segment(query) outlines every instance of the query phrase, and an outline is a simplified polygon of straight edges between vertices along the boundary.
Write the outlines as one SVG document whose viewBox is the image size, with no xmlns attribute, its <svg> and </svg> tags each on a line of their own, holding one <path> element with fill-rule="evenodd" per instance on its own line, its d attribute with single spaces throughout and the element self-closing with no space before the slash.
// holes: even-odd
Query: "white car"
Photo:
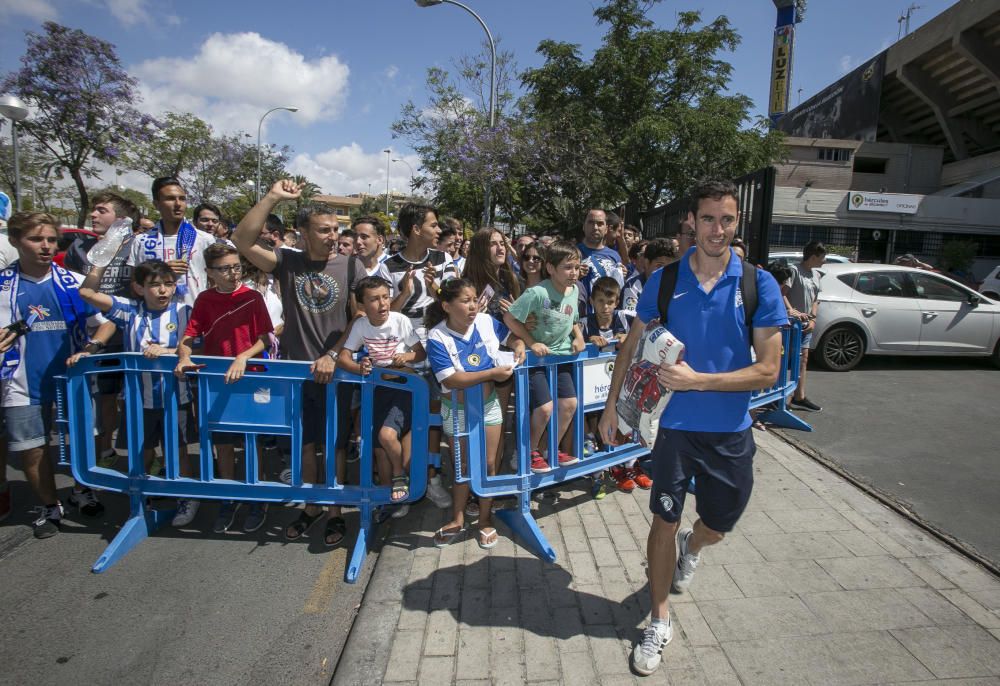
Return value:
<svg viewBox="0 0 1000 686">
<path fill-rule="evenodd" d="M 770 253 L 768 256 L 768 263 L 776 261 L 793 267 L 801 263 L 802 259 L 802 251 L 797 252 L 782 252 Z M 840 255 L 832 254 L 827 254 L 824 265 L 838 263 L 850 263 L 849 258 Z"/>
<path fill-rule="evenodd" d="M 979 287 L 979 291 L 988 297 L 994 300 L 1000 300 L 1000 266 L 997 266 L 983 281 Z"/>
<path fill-rule="evenodd" d="M 822 267 L 818 313 L 811 346 L 814 358 L 826 368 L 835 371 L 846 371 L 855 367 L 865 355 L 935 355 L 991 357 L 994 364 L 1000 367 L 1000 303 L 937 273 L 900 266 L 869 264 L 827 264 Z"/>
</svg>

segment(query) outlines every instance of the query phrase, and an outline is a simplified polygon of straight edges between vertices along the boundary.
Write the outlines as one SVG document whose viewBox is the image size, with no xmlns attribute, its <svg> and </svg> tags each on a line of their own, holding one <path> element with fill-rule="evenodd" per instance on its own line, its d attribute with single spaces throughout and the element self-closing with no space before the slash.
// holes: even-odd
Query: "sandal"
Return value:
<svg viewBox="0 0 1000 686">
<path fill-rule="evenodd" d="M 295 521 L 285 529 L 284 534 L 286 540 L 293 541 L 302 537 L 315 523 L 322 516 L 322 510 L 314 515 L 309 515 L 304 509 Z"/>
<path fill-rule="evenodd" d="M 393 476 L 392 479 L 392 486 L 391 499 L 393 503 L 398 503 L 407 500 L 409 497 L 409 477 L 404 474 L 403 475 Z"/>
<path fill-rule="evenodd" d="M 342 516 L 334 516 L 329 518 L 324 531 L 324 542 L 327 547 L 335 547 L 344 541 L 346 533 L 346 523 Z"/>
<path fill-rule="evenodd" d="M 435 532 L 433 539 L 435 547 L 444 548 L 451 544 L 456 538 L 465 533 L 466 529 L 464 527 L 453 531 L 446 531 L 444 526 Z"/>
<path fill-rule="evenodd" d="M 479 539 L 478 544 L 481 549 L 490 549 L 496 546 L 498 541 L 498 533 L 496 529 L 491 527 L 479 530 Z"/>
<path fill-rule="evenodd" d="M 480 512 L 479 503 L 477 499 L 470 498 L 464 510 L 464 514 L 468 517 L 473 518 L 478 517 Z"/>
</svg>

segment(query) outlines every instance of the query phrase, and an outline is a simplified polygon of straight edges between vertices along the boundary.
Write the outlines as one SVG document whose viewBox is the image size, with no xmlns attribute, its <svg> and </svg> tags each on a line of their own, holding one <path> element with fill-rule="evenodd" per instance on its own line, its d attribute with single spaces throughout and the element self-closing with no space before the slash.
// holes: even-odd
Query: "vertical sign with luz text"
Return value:
<svg viewBox="0 0 1000 686">
<path fill-rule="evenodd" d="M 790 88 L 792 47 L 794 35 L 794 23 L 775 27 L 771 74 L 771 85 L 769 103 L 769 116 L 774 123 L 788 111 L 788 101 Z"/>
</svg>

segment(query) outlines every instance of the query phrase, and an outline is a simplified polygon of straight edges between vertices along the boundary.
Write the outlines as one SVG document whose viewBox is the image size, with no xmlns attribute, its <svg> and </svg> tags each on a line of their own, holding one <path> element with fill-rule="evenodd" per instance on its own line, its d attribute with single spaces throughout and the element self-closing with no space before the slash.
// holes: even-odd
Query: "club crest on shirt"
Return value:
<svg viewBox="0 0 1000 686">
<path fill-rule="evenodd" d="M 312 313 L 323 313 L 335 306 L 339 299 L 341 285 L 326 272 L 312 272 L 295 276 L 295 289 L 298 302 L 303 308 Z"/>
<path fill-rule="evenodd" d="M 47 308 L 43 306 L 39 305 L 32 305 L 28 308 L 31 313 L 35 314 L 37 318 L 43 320 L 51 316 L 51 311 Z"/>
<path fill-rule="evenodd" d="M 469 355 L 468 355 L 467 359 L 468 363 L 472 366 L 478 366 L 481 361 L 480 355 L 474 353 Z"/>
<path fill-rule="evenodd" d="M 171 332 L 175 331 L 177 327 L 175 323 L 171 322 L 170 322 L 165 327 L 167 331 Z"/>
</svg>

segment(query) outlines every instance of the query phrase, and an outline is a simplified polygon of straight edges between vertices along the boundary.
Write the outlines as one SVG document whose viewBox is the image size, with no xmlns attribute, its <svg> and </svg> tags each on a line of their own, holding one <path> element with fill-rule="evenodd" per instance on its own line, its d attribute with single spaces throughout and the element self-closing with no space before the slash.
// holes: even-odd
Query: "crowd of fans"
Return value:
<svg viewBox="0 0 1000 686">
<path fill-rule="evenodd" d="M 47 455 L 56 377 L 84 356 L 106 352 L 135 352 L 149 358 L 176 355 L 180 476 L 195 477 L 199 466 L 187 447 L 197 443 L 197 399 L 191 379 L 193 354 L 231 358 L 226 383 L 239 381 L 251 359 L 264 356 L 310 362 L 313 379 L 303 387 L 302 481 L 315 484 L 324 474 L 325 389 L 336 367 L 364 376 L 377 367 L 401 369 L 424 376 L 431 391 L 431 412 L 442 412 L 445 451 L 455 450 L 453 425 L 465 423 L 462 390 L 478 384 L 484 387 L 487 461 L 491 474 L 505 467 L 504 436 L 512 430 L 513 367 L 530 351 L 539 356 L 576 354 L 588 344 L 610 350 L 626 337 L 645 283 L 655 271 L 676 260 L 694 244 L 694 228 L 682 223 L 675 237 L 648 240 L 612 212 L 596 209 L 586 213 L 580 243 L 526 233 L 513 237 L 498 228 L 483 228 L 468 237 L 462 223 L 425 205 L 409 204 L 399 209 L 395 235 L 378 217 L 364 216 L 341 228 L 334 208 L 320 203 L 303 203 L 289 227 L 273 212 L 279 203 L 300 200 L 301 188 L 289 180 L 277 182 L 234 228 L 213 203 L 201 203 L 188 215 L 186 190 L 176 178 L 158 178 L 151 191 L 160 221 L 145 227 L 134 204 L 109 192 L 93 198 L 92 235 L 78 238 L 67 248 L 63 267 L 54 262 L 59 233 L 56 218 L 41 212 L 18 213 L 8 223 L 9 244 L 17 251 L 0 282 L 0 350 L 3 354 L 2 405 L 6 436 L 0 449 L 0 520 L 11 512 L 10 490 L 4 478 L 7 452 L 17 454 L 41 507 L 34 531 L 39 539 L 58 533 L 65 510 L 56 493 L 52 463 Z M 538 474 L 571 464 L 603 448 L 595 417 L 587 416 L 583 446 L 571 440 L 578 395 L 570 365 L 560 365 L 554 389 L 541 368 L 529 373 L 530 469 Z M 380 386 L 375 396 L 373 440 L 377 482 L 390 488 L 393 504 L 379 516 L 405 517 L 409 507 L 410 405 L 405 393 Z M 489 501 L 476 502 L 465 485 L 448 486 L 432 467 L 426 496 L 452 516 L 435 534 L 435 544 L 445 545 L 466 530 L 466 517 L 479 518 L 479 544 L 490 548 L 497 540 Z M 121 411 L 122 375 L 101 374 L 94 383 L 98 465 L 118 467 L 126 445 Z M 161 473 L 165 380 L 155 374 L 143 377 L 143 458 L 148 474 Z M 344 482 L 358 453 L 360 395 L 355 384 L 339 384 L 337 431 L 335 459 L 338 482 Z M 633 461 L 594 478 L 594 495 L 651 487 L 650 477 Z M 232 529 L 242 508 L 244 531 L 260 529 L 268 515 L 265 505 L 222 502 L 215 511 L 214 532 Z M 87 255 L 120 217 L 131 218 L 136 232 L 122 243 L 107 267 L 92 267 Z M 243 450 L 243 436 L 214 434 L 214 476 L 236 479 Z M 67 502 L 86 516 L 98 516 L 104 508 L 94 491 L 75 484 Z M 309 504 L 282 531 L 290 541 L 305 535 L 324 512 Z M 323 535 L 326 545 L 338 545 L 347 533 L 340 507 L 330 506 Z M 200 509 L 198 500 L 177 500 L 173 526 L 191 527 Z M 286 445 L 271 439 L 263 452 L 276 458 L 281 481 L 291 482 Z M 548 455 L 546 434 L 553 411 L 558 415 L 557 455 Z M 431 430 L 429 452 L 441 450 L 442 436 Z M 261 461 L 261 480 L 275 464 Z"/>
</svg>

